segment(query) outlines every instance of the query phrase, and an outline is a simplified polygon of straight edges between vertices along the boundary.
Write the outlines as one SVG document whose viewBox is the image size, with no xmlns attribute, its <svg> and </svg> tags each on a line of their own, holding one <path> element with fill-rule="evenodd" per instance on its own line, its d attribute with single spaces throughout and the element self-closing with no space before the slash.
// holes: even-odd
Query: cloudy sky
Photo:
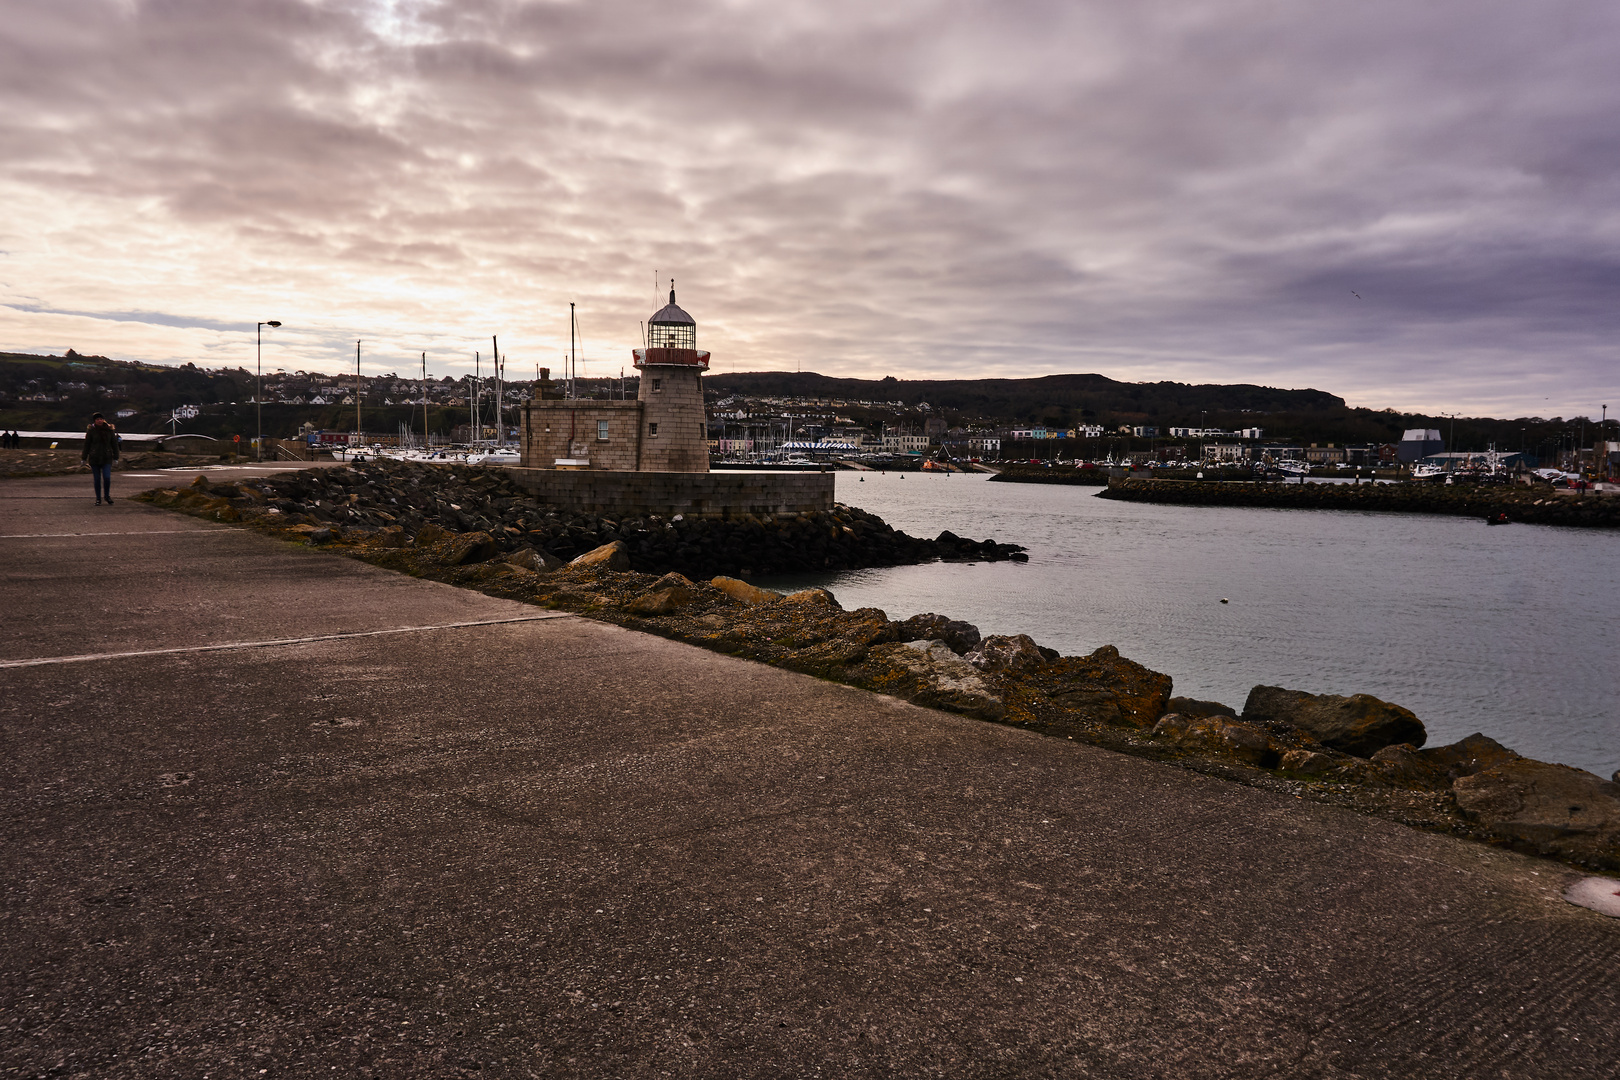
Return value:
<svg viewBox="0 0 1620 1080">
<path fill-rule="evenodd" d="M 352 370 L 355 338 L 368 372 L 409 371 L 426 349 L 431 374 L 460 374 L 497 333 L 513 374 L 562 365 L 570 301 L 578 304 L 586 374 L 617 374 L 671 276 L 718 371 L 798 369 L 861 377 L 1031 376 L 1058 372 L 1320 388 L 1365 406 L 1504 415 L 1591 415 L 1620 401 L 1620 12 L 1613 0 L 1357 0 L 883 0 L 581 0 L 0 0 L 0 349 L 252 367 L 254 321 L 283 321 L 265 340 L 266 368 Z"/>
</svg>

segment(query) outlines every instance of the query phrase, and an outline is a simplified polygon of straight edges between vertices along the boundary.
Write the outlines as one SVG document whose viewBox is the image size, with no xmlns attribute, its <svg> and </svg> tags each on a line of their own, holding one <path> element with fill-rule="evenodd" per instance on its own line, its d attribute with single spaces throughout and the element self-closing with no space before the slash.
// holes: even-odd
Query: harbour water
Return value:
<svg viewBox="0 0 1620 1080">
<path fill-rule="evenodd" d="M 875 512 L 895 527 L 925 537 L 947 528 L 964 536 L 1026 545 L 1030 563 L 934 564 L 762 580 L 773 588 L 825 585 L 845 607 L 880 606 L 894 619 L 930 611 L 973 622 L 985 633 L 1027 633 L 1043 645 L 1076 655 L 1113 643 L 1126 656 L 1174 677 L 1176 694 L 1219 701 L 1240 709 L 1252 685 L 1269 684 L 1321 693 L 1368 693 L 1410 708 L 1426 723 L 1431 746 L 1481 731 L 1526 756 L 1583 767 L 1607 778 L 1620 764 L 1620 634 L 1614 618 L 1620 610 L 1620 535 L 1607 531 L 1516 525 L 1494 528 L 1469 518 L 1379 513 L 1158 506 L 1097 499 L 1092 487 L 991 483 L 981 475 L 838 473 L 838 500 Z"/>
</svg>

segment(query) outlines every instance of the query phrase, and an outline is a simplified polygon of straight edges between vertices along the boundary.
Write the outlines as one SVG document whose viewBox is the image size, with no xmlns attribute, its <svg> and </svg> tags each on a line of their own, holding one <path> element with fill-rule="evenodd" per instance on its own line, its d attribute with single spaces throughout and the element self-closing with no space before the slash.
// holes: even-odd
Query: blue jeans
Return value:
<svg viewBox="0 0 1620 1080">
<path fill-rule="evenodd" d="M 111 463 L 90 465 L 95 491 L 96 498 L 98 502 L 104 498 L 111 502 L 110 489 Z"/>
</svg>

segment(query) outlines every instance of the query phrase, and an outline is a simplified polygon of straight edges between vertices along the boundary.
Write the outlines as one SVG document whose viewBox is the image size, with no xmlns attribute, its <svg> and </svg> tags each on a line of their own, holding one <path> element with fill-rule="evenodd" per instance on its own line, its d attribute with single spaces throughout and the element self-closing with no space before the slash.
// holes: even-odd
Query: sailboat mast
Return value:
<svg viewBox="0 0 1620 1080">
<path fill-rule="evenodd" d="M 575 329 L 576 325 L 575 304 L 570 301 L 570 345 L 568 370 L 569 398 L 572 399 L 576 397 L 576 392 L 574 379 L 575 367 Z"/>
<path fill-rule="evenodd" d="M 501 360 L 498 345 L 498 338 L 492 334 L 492 362 L 494 366 L 495 389 L 496 403 L 495 401 L 496 446 L 504 446 L 504 430 L 501 413 L 503 392 L 501 382 Z"/>
<path fill-rule="evenodd" d="M 361 354 L 360 350 L 361 340 L 356 340 L 356 388 L 355 392 L 356 402 L 356 443 L 360 443 L 363 429 L 361 425 L 361 405 L 362 395 L 361 391 L 360 358 Z"/>
<path fill-rule="evenodd" d="M 425 354 L 425 350 L 422 354 L 423 396 L 424 421 L 423 448 L 425 450 L 429 448 L 428 427 L 428 399 Z"/>
</svg>

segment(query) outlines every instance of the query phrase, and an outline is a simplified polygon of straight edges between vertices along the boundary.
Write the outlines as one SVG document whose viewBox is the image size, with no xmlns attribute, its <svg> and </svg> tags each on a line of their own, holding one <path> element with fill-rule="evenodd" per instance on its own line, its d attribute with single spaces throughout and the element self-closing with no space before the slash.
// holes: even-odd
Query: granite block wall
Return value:
<svg viewBox="0 0 1620 1080">
<path fill-rule="evenodd" d="M 628 471 L 566 471 L 547 468 L 509 468 L 513 480 L 542 504 L 602 514 L 656 514 L 664 516 L 725 517 L 753 514 L 801 513 L 831 509 L 834 499 L 833 473 L 667 473 Z"/>
<path fill-rule="evenodd" d="M 522 413 L 522 465 L 527 468 L 552 469 L 557 459 L 589 460 L 591 470 L 634 471 L 641 467 L 642 404 L 636 401 L 545 400 L 529 402 Z"/>
</svg>

